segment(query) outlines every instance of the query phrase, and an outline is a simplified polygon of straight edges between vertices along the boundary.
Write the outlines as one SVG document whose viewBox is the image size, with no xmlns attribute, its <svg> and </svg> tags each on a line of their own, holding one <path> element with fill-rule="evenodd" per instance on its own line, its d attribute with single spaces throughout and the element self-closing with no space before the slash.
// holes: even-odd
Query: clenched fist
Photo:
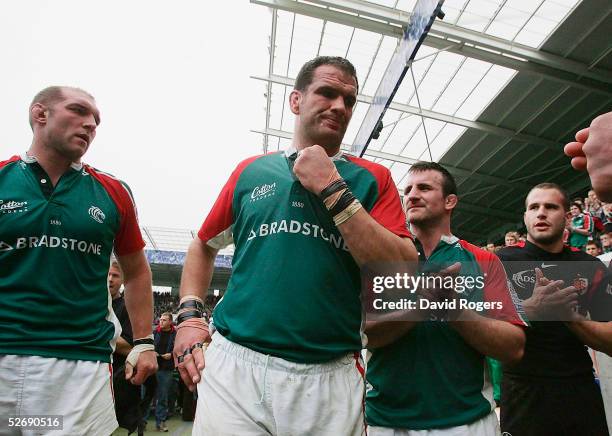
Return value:
<svg viewBox="0 0 612 436">
<path fill-rule="evenodd" d="M 293 168 L 295 175 L 303 186 L 309 191 L 317 195 L 333 181 L 341 178 L 333 162 L 329 157 L 323 147 L 318 145 L 314 145 L 304 149 L 299 152 Z"/>
</svg>

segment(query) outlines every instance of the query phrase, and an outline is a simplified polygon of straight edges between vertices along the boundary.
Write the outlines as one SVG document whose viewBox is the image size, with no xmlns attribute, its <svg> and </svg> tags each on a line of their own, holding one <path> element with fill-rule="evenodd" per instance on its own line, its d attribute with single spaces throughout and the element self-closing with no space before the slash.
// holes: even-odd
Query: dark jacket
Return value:
<svg viewBox="0 0 612 436">
<path fill-rule="evenodd" d="M 175 339 L 176 335 L 176 331 L 175 327 L 171 324 L 171 330 L 169 333 L 170 335 L 167 342 L 166 346 L 162 349 L 161 344 L 162 331 L 160 326 L 157 326 L 155 330 L 153 331 L 155 351 L 160 355 L 173 352 Z M 174 369 L 174 359 L 166 360 L 158 356 L 158 365 L 160 370 L 170 370 Z"/>
</svg>

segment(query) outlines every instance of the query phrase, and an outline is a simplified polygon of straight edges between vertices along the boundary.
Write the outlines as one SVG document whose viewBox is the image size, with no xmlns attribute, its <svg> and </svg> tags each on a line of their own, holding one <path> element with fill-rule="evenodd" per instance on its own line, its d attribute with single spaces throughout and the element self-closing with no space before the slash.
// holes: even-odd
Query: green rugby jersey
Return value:
<svg viewBox="0 0 612 436">
<path fill-rule="evenodd" d="M 0 354 L 34 355 L 67 359 L 110 362 L 111 348 L 110 342 L 115 334 L 107 282 L 110 255 L 113 249 L 119 256 L 141 250 L 144 245 L 137 222 L 135 209 L 129 190 L 118 180 L 87 165 L 73 163 L 53 189 L 49 177 L 35 159 L 24 154 L 0 163 L 0 299 Z"/>
<path fill-rule="evenodd" d="M 233 241 L 235 245 L 232 274 L 224 297 L 213 313 L 215 326 L 226 338 L 256 351 L 296 362 L 309 363 L 325 362 L 362 348 L 361 332 L 362 316 L 360 293 L 360 270 L 322 201 L 299 183 L 292 170 L 294 149 L 251 158 L 241 162 L 232 174 L 198 233 L 200 239 L 215 248 L 220 248 Z M 365 160 L 340 153 L 332 158 L 337 169 L 355 195 L 374 219 L 393 233 L 403 237 L 409 237 L 397 190 L 387 168 Z"/>
<path fill-rule="evenodd" d="M 493 392 L 485 357 L 472 347 L 451 327 L 444 322 L 429 321 L 418 324 L 404 336 L 388 346 L 373 350 L 367 366 L 366 418 L 368 425 L 416 430 L 452 427 L 472 423 L 494 410 Z M 424 268 L 434 264 L 441 268 L 461 261 L 461 276 L 484 277 L 484 287 L 480 289 L 474 288 L 466 300 L 475 301 L 502 302 L 502 308 L 487 311 L 488 315 L 520 325 L 526 325 L 514 308 L 517 299 L 513 299 L 507 286 L 507 278 L 502 265 L 496 256 L 453 236 L 443 238 L 427 260 L 420 254 Z"/>
</svg>

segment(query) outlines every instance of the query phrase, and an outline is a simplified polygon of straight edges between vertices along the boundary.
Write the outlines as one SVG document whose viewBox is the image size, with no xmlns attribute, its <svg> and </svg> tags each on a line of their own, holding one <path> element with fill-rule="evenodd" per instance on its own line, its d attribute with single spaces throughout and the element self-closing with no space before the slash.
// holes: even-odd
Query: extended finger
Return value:
<svg viewBox="0 0 612 436">
<path fill-rule="evenodd" d="M 189 390 L 193 392 L 195 385 L 194 387 L 193 381 L 189 375 L 188 371 L 185 369 L 183 360 L 176 366 L 178 370 L 182 380 Z"/>
<path fill-rule="evenodd" d="M 204 369 L 205 365 L 203 348 L 203 344 L 201 343 L 196 343 L 192 348 L 192 354 L 191 354 L 194 360 L 194 362 L 199 373 Z"/>
<path fill-rule="evenodd" d="M 585 143 L 588 139 L 589 135 L 589 129 L 588 127 L 578 131 L 575 136 L 577 142 Z"/>
<path fill-rule="evenodd" d="M 541 281 L 543 277 L 543 273 L 542 273 L 541 269 L 537 268 L 535 268 L 535 276 L 536 284 L 540 284 Z"/>
<path fill-rule="evenodd" d="M 549 282 L 544 285 L 545 289 L 549 292 L 556 292 L 563 288 L 564 282 L 565 281 L 561 280 L 549 281 L 548 279 L 544 278 L 541 280 L 546 280 Z"/>
<path fill-rule="evenodd" d="M 133 368 L 131 364 L 127 363 L 125 365 L 125 378 L 126 380 L 130 380 L 132 378 L 133 374 Z"/>
<path fill-rule="evenodd" d="M 200 373 L 191 354 L 186 354 L 184 361 L 184 366 L 191 380 L 193 385 L 197 384 L 200 379 Z"/>
<path fill-rule="evenodd" d="M 566 155 L 570 157 L 585 156 L 582 148 L 583 148 L 584 143 L 575 141 L 574 142 L 570 142 L 565 145 L 563 150 Z"/>
<path fill-rule="evenodd" d="M 145 371 L 140 368 L 140 370 L 137 370 L 134 376 L 130 380 L 133 385 L 141 385 L 149 374 Z"/>
</svg>

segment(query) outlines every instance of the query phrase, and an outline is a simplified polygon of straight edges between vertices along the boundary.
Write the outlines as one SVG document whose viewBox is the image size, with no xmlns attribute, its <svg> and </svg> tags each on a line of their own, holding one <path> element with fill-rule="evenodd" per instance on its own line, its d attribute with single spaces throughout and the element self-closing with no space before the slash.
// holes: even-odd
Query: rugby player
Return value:
<svg viewBox="0 0 612 436">
<path fill-rule="evenodd" d="M 501 430 L 516 435 L 567 434 L 603 435 L 608 433 L 601 394 L 593 375 L 593 364 L 585 346 L 612 355 L 612 322 L 612 295 L 607 290 L 609 278 L 605 266 L 596 258 L 563 244 L 563 231 L 570 206 L 567 194 L 556 184 L 542 183 L 531 189 L 526 198 L 524 220 L 528 233 L 527 241 L 501 250 L 498 254 L 504 265 L 531 325 L 526 331 L 525 355 L 519 363 L 504 365 L 501 394 Z"/>
<path fill-rule="evenodd" d="M 100 118 L 94 97 L 77 88 L 52 86 L 39 92 L 30 105 L 29 117 L 34 139 L 29 149 L 0 163 L 0 317 L 2 324 L 0 332 L 0 431 L 21 434 L 14 416 L 55 415 L 58 419 L 38 423 L 37 429 L 57 430 L 60 426 L 64 435 L 111 434 L 117 426 L 111 387 L 111 354 L 121 330 L 113 311 L 106 281 L 110 257 L 113 250 L 124 274 L 125 302 L 131 321 L 136 345 L 127 357 L 126 378 L 139 385 L 157 369 L 151 336 L 152 310 L 151 273 L 143 251 L 144 243 L 137 223 L 135 207 L 129 189 L 121 181 L 80 161 L 95 137 Z"/>
<path fill-rule="evenodd" d="M 376 436 L 395 435 L 498 435 L 499 431 L 492 388 L 485 357 L 490 356 L 502 362 L 515 362 L 521 360 L 525 339 L 524 322 L 517 313 L 507 286 L 507 279 L 500 261 L 492 254 L 454 236 L 450 229 L 451 215 L 458 201 L 456 184 L 451 174 L 439 164 L 430 162 L 418 162 L 410 168 L 404 193 L 404 204 L 411 230 L 415 237 L 422 267 L 437 269 L 448 264 L 445 273 L 454 272 L 459 278 L 471 276 L 484 285 L 461 290 L 460 297 L 444 299 L 445 302 L 482 303 L 469 305 L 477 309 L 450 308 L 442 318 L 438 314 L 423 321 L 368 321 L 366 331 L 371 355 L 367 367 L 368 392 L 366 399 L 366 416 L 369 427 L 368 434 Z M 489 310 L 477 310 L 489 303 Z"/>
<path fill-rule="evenodd" d="M 188 386 L 198 382 L 198 402 L 194 434 L 301 434 L 358 435 L 366 433 L 363 412 L 364 391 L 361 329 L 360 266 L 374 260 L 416 260 L 416 252 L 407 231 L 399 197 L 388 168 L 342 153 L 340 146 L 356 102 L 358 86 L 355 68 L 346 58 L 318 57 L 302 66 L 288 103 L 296 117 L 292 146 L 286 150 L 246 159 L 234 170 L 189 249 L 182 276 L 178 332 L 174 349 L 180 373 Z M 202 300 L 211 280 L 217 250 L 234 241 L 233 271 L 226 293 L 213 312 L 215 329 L 204 366 L 201 343 L 209 338 L 202 318 Z"/>
</svg>

